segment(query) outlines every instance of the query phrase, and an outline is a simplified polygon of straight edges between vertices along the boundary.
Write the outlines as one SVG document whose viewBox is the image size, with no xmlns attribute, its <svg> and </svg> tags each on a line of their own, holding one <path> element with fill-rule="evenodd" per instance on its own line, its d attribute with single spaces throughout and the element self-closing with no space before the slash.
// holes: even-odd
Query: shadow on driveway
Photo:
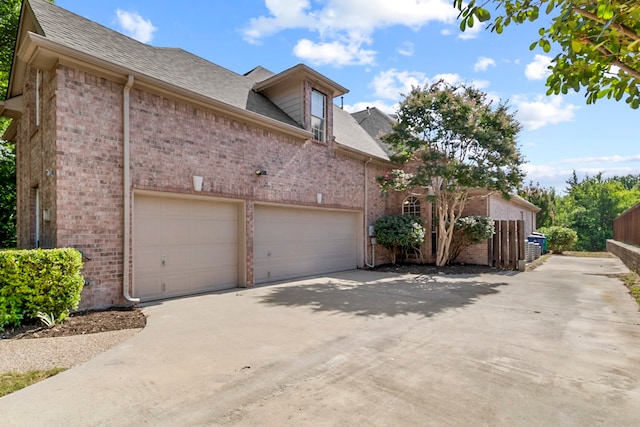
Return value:
<svg viewBox="0 0 640 427">
<path fill-rule="evenodd" d="M 308 307 L 317 312 L 340 312 L 360 316 L 393 316 L 413 314 L 429 317 L 448 309 L 459 308 L 472 304 L 482 296 L 498 293 L 497 287 L 507 285 L 507 283 L 490 283 L 462 278 L 429 276 L 425 275 L 396 277 L 392 275 L 379 280 L 363 282 L 333 278 L 315 283 L 309 281 L 299 285 L 276 287 L 267 295 L 263 297 L 261 302 L 269 305 L 295 307 Z"/>
</svg>

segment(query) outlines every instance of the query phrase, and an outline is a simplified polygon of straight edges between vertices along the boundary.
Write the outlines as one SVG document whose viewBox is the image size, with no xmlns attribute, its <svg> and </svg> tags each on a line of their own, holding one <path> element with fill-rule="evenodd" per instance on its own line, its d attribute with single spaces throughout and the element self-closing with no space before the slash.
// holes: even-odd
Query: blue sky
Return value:
<svg viewBox="0 0 640 427">
<path fill-rule="evenodd" d="M 523 128 L 518 143 L 527 162 L 524 166 L 528 180 L 561 190 L 574 169 L 580 178 L 602 172 L 605 176 L 640 174 L 640 140 L 636 120 L 640 119 L 640 110 L 632 110 L 623 102 L 600 100 L 594 105 L 586 105 L 583 93 L 549 97 L 545 95 L 546 65 L 554 53 L 545 54 L 541 49 L 530 51 L 529 46 L 536 38 L 538 28 L 547 24 L 545 16 L 530 25 L 508 27 L 501 36 L 479 28 L 463 33 L 459 30 L 455 12 L 449 0 L 252 0 L 216 1 L 196 0 L 181 4 L 171 1 L 155 0 L 121 1 L 56 0 L 57 5 L 151 45 L 165 47 L 179 47 L 238 73 L 244 73 L 259 65 L 278 73 L 298 63 L 305 63 L 350 90 L 343 100 L 345 109 L 355 112 L 372 105 L 391 113 L 401 98 L 414 85 L 423 85 L 443 78 L 451 82 L 473 83 L 495 99 L 508 100 Z"/>
</svg>

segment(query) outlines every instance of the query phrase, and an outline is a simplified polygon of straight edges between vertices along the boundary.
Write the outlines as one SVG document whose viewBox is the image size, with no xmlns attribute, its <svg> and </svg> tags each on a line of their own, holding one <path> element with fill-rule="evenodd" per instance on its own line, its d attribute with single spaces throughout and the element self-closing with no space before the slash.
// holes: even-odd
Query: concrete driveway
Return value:
<svg viewBox="0 0 640 427">
<path fill-rule="evenodd" d="M 84 364 L 0 400 L 0 424 L 21 426 L 164 425 L 238 425 L 257 426 L 308 425 L 535 426 L 638 425 L 640 418 L 640 313 L 620 281 L 607 275 L 627 271 L 618 259 L 554 257 L 533 272 L 467 276 L 410 276 L 354 271 L 308 280 L 170 301 L 145 308 L 149 325 L 135 337 Z"/>
</svg>

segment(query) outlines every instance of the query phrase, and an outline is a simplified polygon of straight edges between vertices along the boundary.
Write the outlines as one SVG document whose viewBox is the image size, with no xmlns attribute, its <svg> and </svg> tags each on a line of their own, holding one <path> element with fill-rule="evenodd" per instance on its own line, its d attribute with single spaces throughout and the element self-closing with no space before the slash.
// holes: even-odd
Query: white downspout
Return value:
<svg viewBox="0 0 640 427">
<path fill-rule="evenodd" d="M 371 240 L 368 231 L 368 171 L 367 166 L 372 160 L 371 156 L 368 161 L 365 162 L 364 167 L 364 216 L 365 234 L 364 245 L 365 266 L 371 268 L 375 267 L 375 247 L 376 246 L 372 245 L 372 264 L 369 264 L 368 260 L 367 245 L 367 239 Z"/>
<path fill-rule="evenodd" d="M 130 198 L 130 127 L 129 119 L 130 101 L 130 90 L 134 82 L 134 75 L 129 75 L 123 91 L 123 129 L 124 185 L 123 189 L 124 199 L 124 239 L 123 256 L 124 260 L 123 265 L 123 295 L 126 300 L 132 303 L 136 304 L 140 302 L 140 298 L 133 298 L 130 294 L 129 284 L 130 280 L 130 237 L 131 233 L 130 220 L 131 205 Z"/>
</svg>

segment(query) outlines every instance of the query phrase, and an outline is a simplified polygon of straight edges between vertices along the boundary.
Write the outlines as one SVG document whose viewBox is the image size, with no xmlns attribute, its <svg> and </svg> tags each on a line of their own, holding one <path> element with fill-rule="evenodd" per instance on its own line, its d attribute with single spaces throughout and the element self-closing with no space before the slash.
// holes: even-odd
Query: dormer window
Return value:
<svg viewBox="0 0 640 427">
<path fill-rule="evenodd" d="M 326 95 L 316 90 L 312 90 L 311 95 L 311 126 L 313 135 L 313 139 L 322 142 L 326 142 Z"/>
</svg>

